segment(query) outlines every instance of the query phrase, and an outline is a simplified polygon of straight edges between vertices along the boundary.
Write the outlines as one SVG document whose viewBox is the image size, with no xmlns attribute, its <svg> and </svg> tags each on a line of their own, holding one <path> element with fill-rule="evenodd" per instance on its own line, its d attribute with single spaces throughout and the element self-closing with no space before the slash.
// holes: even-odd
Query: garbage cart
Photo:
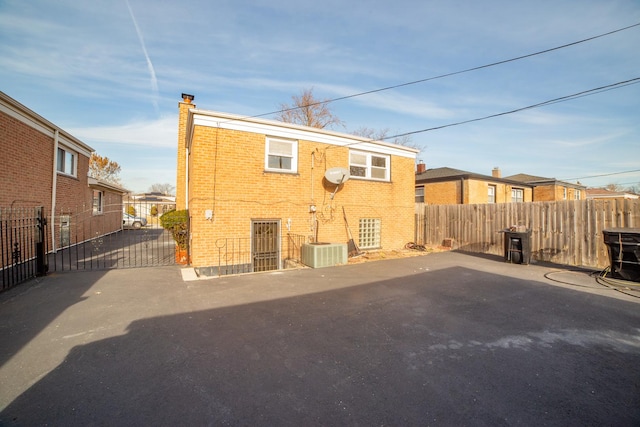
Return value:
<svg viewBox="0 0 640 427">
<path fill-rule="evenodd" d="M 640 282 L 640 228 L 617 228 L 613 229 L 603 230 L 604 242 L 608 248 L 610 264 L 610 269 L 612 277 L 631 281 Z"/>
<path fill-rule="evenodd" d="M 514 231 L 511 229 L 507 229 L 502 231 L 504 234 L 504 258 L 506 262 L 518 264 L 529 264 L 531 257 L 531 230 L 518 231 Z"/>
</svg>

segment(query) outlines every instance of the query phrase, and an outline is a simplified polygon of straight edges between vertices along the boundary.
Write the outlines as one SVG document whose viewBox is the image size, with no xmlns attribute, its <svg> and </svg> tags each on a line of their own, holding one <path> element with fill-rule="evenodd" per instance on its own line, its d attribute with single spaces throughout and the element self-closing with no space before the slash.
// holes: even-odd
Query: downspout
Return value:
<svg viewBox="0 0 640 427">
<path fill-rule="evenodd" d="M 185 149 L 185 209 L 188 210 L 189 208 L 189 149 L 187 146 Z"/>
<path fill-rule="evenodd" d="M 464 177 L 459 178 L 461 179 L 460 195 L 461 201 L 460 199 L 460 204 L 464 204 Z"/>
<path fill-rule="evenodd" d="M 56 246 L 55 231 L 55 211 L 56 207 L 57 187 L 57 172 L 58 154 L 59 134 L 59 130 L 55 128 L 54 135 L 53 170 L 52 187 L 51 204 L 51 208 L 50 225 L 52 250 L 55 254 L 57 250 Z"/>
</svg>

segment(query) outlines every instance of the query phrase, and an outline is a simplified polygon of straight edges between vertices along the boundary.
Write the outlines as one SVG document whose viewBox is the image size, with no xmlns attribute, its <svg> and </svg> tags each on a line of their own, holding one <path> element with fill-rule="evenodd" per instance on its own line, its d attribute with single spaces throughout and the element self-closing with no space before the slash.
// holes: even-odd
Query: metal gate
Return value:
<svg viewBox="0 0 640 427">
<path fill-rule="evenodd" d="M 107 212 L 100 216 L 92 215 L 90 211 L 73 214 L 66 214 L 62 212 L 50 221 L 51 249 L 48 256 L 49 267 L 51 271 L 86 270 L 128 268 L 172 265 L 176 264 L 176 246 L 172 234 L 160 225 L 159 215 L 146 215 L 136 212 L 132 215 L 126 215 L 119 207 L 116 211 Z"/>
<path fill-rule="evenodd" d="M 251 229 L 252 240 L 251 245 L 251 249 L 254 272 L 275 270 L 280 269 L 280 247 L 279 243 L 280 227 L 280 220 L 252 220 Z"/>
<path fill-rule="evenodd" d="M 5 290 L 34 277 L 46 274 L 47 270 L 46 257 L 46 223 L 43 207 L 17 208 L 0 208 L 0 290 Z"/>
</svg>

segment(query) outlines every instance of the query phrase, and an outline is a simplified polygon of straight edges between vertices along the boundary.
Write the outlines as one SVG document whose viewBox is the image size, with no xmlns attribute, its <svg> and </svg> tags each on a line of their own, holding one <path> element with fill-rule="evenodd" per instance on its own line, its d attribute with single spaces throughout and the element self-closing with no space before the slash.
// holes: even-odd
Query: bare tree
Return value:
<svg viewBox="0 0 640 427">
<path fill-rule="evenodd" d="M 149 188 L 149 192 L 153 192 L 160 193 L 164 195 L 174 195 L 174 191 L 175 187 L 172 185 L 168 183 L 155 183 Z"/>
<path fill-rule="evenodd" d="M 119 175 L 121 168 L 117 162 L 111 160 L 107 157 L 100 156 L 96 153 L 92 153 L 89 162 L 89 176 L 99 180 L 108 182 L 119 185 L 120 183 L 120 179 Z"/>
<path fill-rule="evenodd" d="M 280 104 L 281 111 L 277 114 L 276 119 L 288 123 L 292 123 L 312 127 L 324 129 L 325 128 L 330 128 L 337 125 L 342 126 L 343 122 L 331 111 L 327 105 L 328 100 L 322 100 L 316 99 L 313 93 L 313 88 L 308 89 L 303 89 L 299 95 L 292 95 L 292 105 L 284 104 Z"/>
<path fill-rule="evenodd" d="M 366 127 L 362 127 L 352 132 L 352 134 L 374 140 L 385 140 L 392 143 L 409 147 L 414 148 L 419 148 L 414 145 L 412 140 L 411 135 L 406 135 L 389 139 L 389 132 L 390 134 L 389 128 L 386 128 L 378 130 Z"/>
<path fill-rule="evenodd" d="M 619 192 L 623 191 L 623 187 L 621 185 L 613 183 L 606 185 L 605 189 L 614 192 Z"/>
</svg>

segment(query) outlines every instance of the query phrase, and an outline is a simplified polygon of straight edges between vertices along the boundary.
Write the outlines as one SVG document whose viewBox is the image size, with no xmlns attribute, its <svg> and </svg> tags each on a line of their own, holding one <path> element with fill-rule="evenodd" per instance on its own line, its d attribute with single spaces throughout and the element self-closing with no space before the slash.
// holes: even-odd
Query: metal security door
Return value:
<svg viewBox="0 0 640 427">
<path fill-rule="evenodd" d="M 280 220 L 252 220 L 251 232 L 252 236 L 251 249 L 252 253 L 253 267 L 253 272 L 276 270 L 280 268 Z"/>
</svg>

